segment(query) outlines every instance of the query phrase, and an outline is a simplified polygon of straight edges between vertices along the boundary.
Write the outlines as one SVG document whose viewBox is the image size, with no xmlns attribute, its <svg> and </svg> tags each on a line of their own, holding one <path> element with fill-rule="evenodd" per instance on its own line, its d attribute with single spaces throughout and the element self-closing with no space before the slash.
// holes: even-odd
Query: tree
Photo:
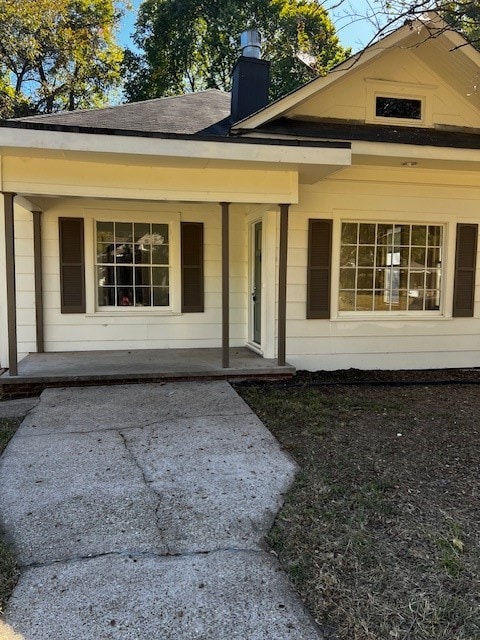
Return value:
<svg viewBox="0 0 480 640">
<path fill-rule="evenodd" d="M 455 2 L 448 0 L 365 0 L 359 9 L 359 4 L 353 0 L 332 0 L 332 4 L 325 3 L 327 9 L 345 22 L 356 22 L 364 20 L 370 21 L 375 26 L 375 32 L 369 45 L 380 37 L 387 35 L 405 23 L 411 22 L 422 17 L 427 11 L 435 11 L 441 16 L 449 27 L 462 33 L 469 42 L 480 49 L 480 0 L 459 0 Z"/>
<path fill-rule="evenodd" d="M 6 117 L 98 106 L 105 104 L 109 90 L 119 85 L 121 78 L 120 73 L 123 54 L 121 48 L 115 44 L 114 34 L 121 12 L 114 0 L 0 0 L 0 116 Z"/>
<path fill-rule="evenodd" d="M 141 53 L 137 55 L 127 50 L 125 60 L 126 77 L 125 92 L 128 100 L 133 101 L 209 88 L 230 90 L 232 69 L 239 54 L 239 35 L 243 30 L 254 27 L 259 28 L 263 38 L 263 57 L 271 62 L 271 99 L 277 98 L 318 75 L 324 74 L 328 69 L 345 58 L 350 53 L 341 46 L 326 10 L 313 0 L 245 0 L 241 3 L 231 0 L 144 0 L 139 11 L 134 40 Z"/>
</svg>

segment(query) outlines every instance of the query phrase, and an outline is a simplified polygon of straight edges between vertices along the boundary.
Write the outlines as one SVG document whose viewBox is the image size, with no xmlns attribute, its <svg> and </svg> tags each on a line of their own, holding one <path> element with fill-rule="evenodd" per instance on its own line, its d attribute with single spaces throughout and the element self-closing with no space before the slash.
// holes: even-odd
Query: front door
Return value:
<svg viewBox="0 0 480 640">
<path fill-rule="evenodd" d="M 262 221 L 253 224 L 253 248 L 252 291 L 252 334 L 253 342 L 259 345 L 261 344 L 261 331 L 262 277 Z"/>
</svg>

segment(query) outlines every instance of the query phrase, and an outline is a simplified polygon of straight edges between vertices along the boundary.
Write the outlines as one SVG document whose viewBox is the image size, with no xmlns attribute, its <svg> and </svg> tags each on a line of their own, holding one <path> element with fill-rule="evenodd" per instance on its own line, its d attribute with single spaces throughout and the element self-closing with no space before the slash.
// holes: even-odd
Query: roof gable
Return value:
<svg viewBox="0 0 480 640">
<path fill-rule="evenodd" d="M 442 126 L 480 128 L 480 96 L 471 85 L 476 76 L 460 78 L 450 84 L 425 61 L 423 54 L 427 50 L 431 56 L 430 49 L 438 49 L 437 43 L 428 41 L 419 48 L 409 49 L 391 49 L 381 56 L 344 77 L 338 82 L 315 94 L 308 99 L 286 111 L 284 117 L 305 120 L 317 118 L 344 120 L 353 120 L 363 123 L 433 127 Z M 383 99 L 413 100 L 419 104 L 420 112 L 418 118 L 410 121 L 379 116 L 376 111 L 377 101 Z"/>
<path fill-rule="evenodd" d="M 279 118 L 289 118 L 305 120 L 318 119 L 329 119 L 355 121 L 365 123 L 375 123 L 373 101 L 377 91 L 385 91 L 387 96 L 410 97 L 420 96 L 428 112 L 421 122 L 414 122 L 411 126 L 433 126 L 437 124 L 458 127 L 480 128 L 480 93 L 476 91 L 476 84 L 480 70 L 480 54 L 458 34 L 449 30 L 436 14 L 429 13 L 423 20 L 406 25 L 333 69 L 327 76 L 314 80 L 257 113 L 234 125 L 233 130 L 237 132 L 261 128 Z M 393 124 L 411 124 L 397 121 Z"/>
</svg>

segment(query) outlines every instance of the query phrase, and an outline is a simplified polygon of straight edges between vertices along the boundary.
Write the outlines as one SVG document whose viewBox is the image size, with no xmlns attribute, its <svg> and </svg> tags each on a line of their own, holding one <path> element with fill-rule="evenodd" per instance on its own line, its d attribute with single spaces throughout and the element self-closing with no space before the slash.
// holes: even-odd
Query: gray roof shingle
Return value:
<svg viewBox="0 0 480 640">
<path fill-rule="evenodd" d="M 193 135 L 197 134 L 219 136 L 227 135 L 230 124 L 230 94 L 216 89 L 208 90 L 179 96 L 159 98 L 144 101 L 97 109 L 60 112 L 16 119 L 19 122 L 26 122 L 131 131 L 180 134 Z"/>
</svg>

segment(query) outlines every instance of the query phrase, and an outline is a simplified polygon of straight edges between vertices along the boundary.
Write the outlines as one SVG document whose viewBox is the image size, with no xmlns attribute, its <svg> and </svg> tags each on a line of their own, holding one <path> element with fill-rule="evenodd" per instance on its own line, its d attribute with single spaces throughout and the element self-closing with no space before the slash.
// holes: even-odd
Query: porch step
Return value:
<svg viewBox="0 0 480 640">
<path fill-rule="evenodd" d="M 250 379 L 261 379 L 268 380 L 291 379 L 297 370 L 292 365 L 278 366 L 274 359 L 265 359 L 246 348 L 232 348 L 230 352 L 231 368 L 221 368 L 221 349 L 195 349 L 128 351 L 107 351 L 30 354 L 19 363 L 17 376 L 10 376 L 7 371 L 0 376 L 0 398 L 7 399 L 39 395 L 45 388 L 146 383 L 156 383 L 174 381 L 209 380 L 225 380 L 238 381 Z"/>
</svg>

